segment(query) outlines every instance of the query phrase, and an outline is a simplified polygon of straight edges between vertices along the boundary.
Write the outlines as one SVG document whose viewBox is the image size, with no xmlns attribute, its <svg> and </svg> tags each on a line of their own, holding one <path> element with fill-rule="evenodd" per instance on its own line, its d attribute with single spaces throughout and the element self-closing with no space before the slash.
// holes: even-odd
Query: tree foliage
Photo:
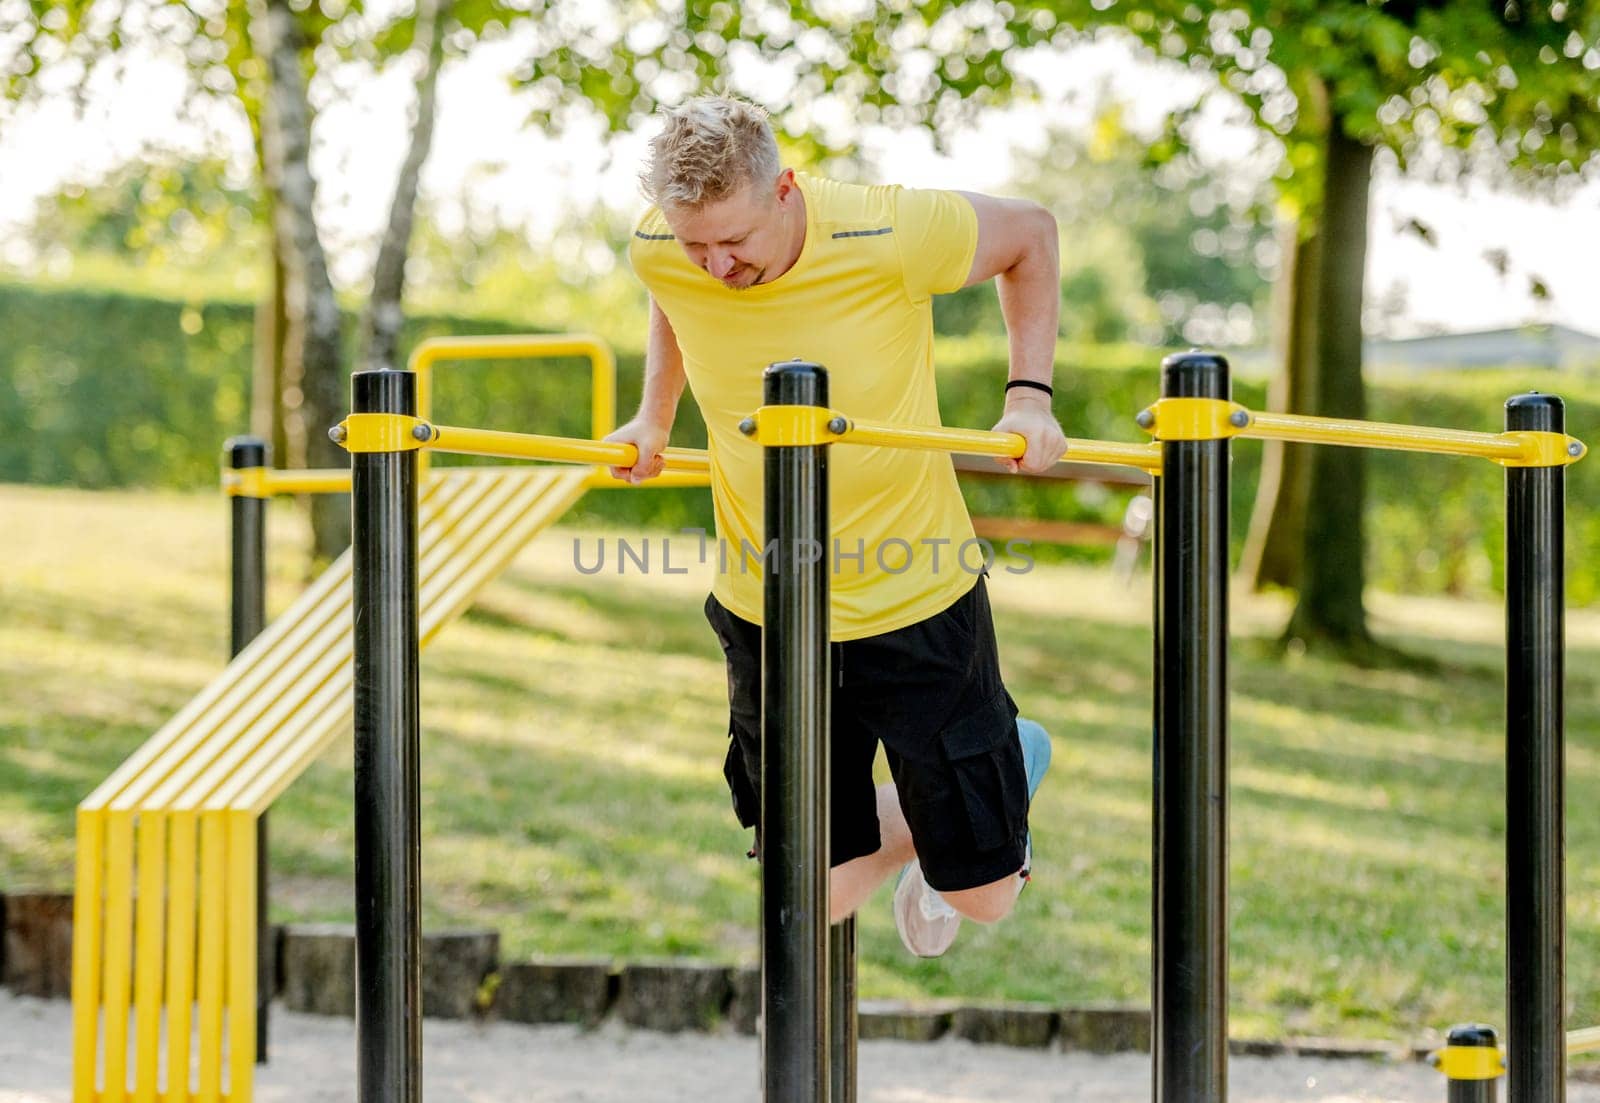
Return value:
<svg viewBox="0 0 1600 1103">
<path fill-rule="evenodd" d="M 560 127 L 576 111 L 597 110 L 615 131 L 632 127 L 657 106 L 712 87 L 740 92 L 775 110 L 784 129 L 838 144 L 856 127 L 922 125 L 944 134 L 986 107 L 1035 93 L 1027 58 L 1108 30 L 1131 35 L 1152 55 L 1213 76 L 1260 124 L 1287 144 L 1284 185 L 1315 201 L 1314 176 L 1302 173 L 1319 157 L 1316 139 L 1332 112 L 1362 144 L 1386 146 L 1408 161 L 1423 144 L 1457 152 L 1443 167 L 1462 170 L 1493 164 L 1550 178 L 1578 172 L 1600 143 L 1600 6 L 1568 0 L 1235 0 L 1066 0 L 1024 5 L 992 0 L 850 1 L 826 5 L 690 0 L 669 4 L 621 0 L 609 5 L 559 5 L 533 0 L 526 10 L 539 21 L 519 79 L 535 92 L 534 122 Z M 832 102 L 848 113 L 851 126 L 839 127 L 823 105 Z"/>
</svg>

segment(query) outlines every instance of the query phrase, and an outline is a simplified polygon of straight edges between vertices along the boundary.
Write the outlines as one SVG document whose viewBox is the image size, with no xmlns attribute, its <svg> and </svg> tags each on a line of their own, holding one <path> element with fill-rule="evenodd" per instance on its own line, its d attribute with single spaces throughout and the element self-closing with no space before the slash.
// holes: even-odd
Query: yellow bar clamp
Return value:
<svg viewBox="0 0 1600 1103">
<path fill-rule="evenodd" d="M 1162 398 L 1138 414 L 1135 420 L 1140 427 L 1160 441 L 1199 440 L 1216 440 L 1237 436 L 1250 422 L 1251 414 L 1244 406 L 1223 399 L 1179 398 Z"/>
<path fill-rule="evenodd" d="M 1502 1054 L 1497 1046 L 1462 1046 L 1444 1046 L 1432 1054 L 1430 1060 L 1449 1080 L 1458 1081 L 1493 1080 L 1505 1074 L 1505 1067 Z"/>
<path fill-rule="evenodd" d="M 329 435 L 349 453 L 401 452 L 421 449 L 424 443 L 432 438 L 434 431 L 427 423 L 418 418 L 405 415 L 382 413 L 352 413 L 340 422 Z"/>
<path fill-rule="evenodd" d="M 1587 450 L 1582 442 L 1565 434 L 1546 431 L 1506 431 L 1499 436 L 1521 443 L 1523 450 L 1522 455 L 1515 459 L 1499 459 L 1495 461 L 1506 467 L 1540 467 L 1567 466 L 1583 458 Z"/>
<path fill-rule="evenodd" d="M 739 430 L 762 445 L 783 447 L 818 445 L 837 441 L 849 428 L 848 419 L 825 407 L 802 405 L 774 405 L 759 407 L 752 416 L 740 421 Z"/>
</svg>

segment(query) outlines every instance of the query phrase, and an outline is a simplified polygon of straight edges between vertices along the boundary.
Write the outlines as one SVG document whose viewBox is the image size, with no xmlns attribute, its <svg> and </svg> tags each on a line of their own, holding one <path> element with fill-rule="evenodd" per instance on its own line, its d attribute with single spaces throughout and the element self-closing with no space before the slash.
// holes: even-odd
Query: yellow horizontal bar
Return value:
<svg viewBox="0 0 1600 1103">
<path fill-rule="evenodd" d="M 1492 433 L 1442 428 L 1285 414 L 1251 412 L 1249 425 L 1237 434 L 1246 437 L 1479 457 L 1511 466 L 1556 464 L 1550 461 L 1540 462 L 1549 450 L 1547 443 L 1524 432 Z M 1563 439 L 1579 446 L 1575 456 L 1560 448 L 1560 463 L 1571 463 L 1583 455 L 1583 446 L 1570 438 Z"/>
<path fill-rule="evenodd" d="M 460 454 L 622 466 L 631 466 L 637 459 L 637 449 L 631 444 L 447 426 L 434 425 L 432 437 L 425 446 L 431 450 Z M 703 449 L 667 448 L 663 453 L 667 470 L 704 473 L 709 471 L 709 457 Z"/>
<path fill-rule="evenodd" d="M 348 493 L 351 488 L 351 475 L 348 469 L 279 470 L 262 467 L 223 470 L 221 482 L 223 492 L 230 497 L 268 498 L 280 494 L 295 494 Z"/>
<path fill-rule="evenodd" d="M 839 443 L 846 443 L 1018 458 L 1026 451 L 1026 440 L 1019 434 L 955 428 L 910 426 L 850 420 L 844 433 L 838 437 Z M 1068 437 L 1066 453 L 1061 458 L 1068 461 L 1133 467 L 1159 475 L 1162 461 L 1160 446 L 1148 443 L 1127 443 Z"/>
<path fill-rule="evenodd" d="M 267 489 L 273 494 L 303 494 L 348 493 L 351 489 L 351 472 L 347 469 L 307 469 L 303 470 L 272 470 L 266 480 Z"/>
<path fill-rule="evenodd" d="M 1600 1050 L 1600 1027 L 1592 1027 L 1569 1031 L 1566 1036 L 1566 1051 L 1570 1055 Z"/>
<path fill-rule="evenodd" d="M 607 470 L 597 468 L 588 477 L 585 483 L 586 489 L 609 489 L 624 488 L 643 489 L 653 487 L 658 489 L 701 488 L 710 486 L 709 472 L 703 473 L 691 471 L 665 471 L 660 475 L 637 484 L 613 477 Z"/>
</svg>

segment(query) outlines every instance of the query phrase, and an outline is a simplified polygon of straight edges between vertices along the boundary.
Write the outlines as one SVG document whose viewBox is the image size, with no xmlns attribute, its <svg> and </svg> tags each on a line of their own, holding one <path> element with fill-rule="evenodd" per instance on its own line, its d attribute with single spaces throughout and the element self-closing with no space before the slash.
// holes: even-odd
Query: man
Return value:
<svg viewBox="0 0 1600 1103">
<path fill-rule="evenodd" d="M 1034 204 L 965 193 L 847 185 L 783 169 L 764 113 L 731 98 L 703 98 L 668 112 L 641 181 L 654 206 L 641 218 L 630 244 L 632 265 L 652 297 L 643 396 L 637 417 L 607 438 L 636 445 L 637 461 L 612 473 L 637 482 L 657 475 L 685 382 L 707 422 L 716 528 L 728 555 L 705 606 L 729 665 L 730 738 L 725 770 L 741 824 L 758 825 L 763 518 L 762 451 L 736 428 L 762 401 L 762 370 L 771 362 L 802 357 L 829 369 L 830 405 L 860 419 L 931 425 L 939 423 L 932 348 L 931 296 L 996 277 L 1010 342 L 1010 373 L 996 430 L 1022 434 L 1028 449 L 1008 469 L 1042 472 L 1065 452 L 1065 439 L 1049 404 L 1060 295 L 1057 229 L 1051 214 Z M 991 923 L 1007 915 L 1030 872 L 1029 802 L 1049 762 L 1049 740 L 1038 725 L 1022 720 L 1002 683 L 984 580 L 970 553 L 974 536 L 949 455 L 841 445 L 831 455 L 832 820 L 831 919 L 846 917 L 898 869 L 894 911 L 902 940 L 913 953 L 935 957 L 951 945 L 962 917 Z M 880 740 L 895 782 L 875 789 L 870 771 Z"/>
</svg>

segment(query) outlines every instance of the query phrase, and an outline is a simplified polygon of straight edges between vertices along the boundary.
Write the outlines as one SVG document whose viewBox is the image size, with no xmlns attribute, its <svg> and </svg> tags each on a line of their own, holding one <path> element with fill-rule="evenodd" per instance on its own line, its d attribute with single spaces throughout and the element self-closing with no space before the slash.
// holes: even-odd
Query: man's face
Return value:
<svg viewBox="0 0 1600 1103">
<path fill-rule="evenodd" d="M 786 232 L 792 207 L 800 197 L 791 171 L 785 171 L 774 186 L 754 183 L 722 199 L 697 208 L 666 208 L 662 213 L 690 260 L 732 290 L 743 290 L 782 274 L 789 242 Z"/>
</svg>

